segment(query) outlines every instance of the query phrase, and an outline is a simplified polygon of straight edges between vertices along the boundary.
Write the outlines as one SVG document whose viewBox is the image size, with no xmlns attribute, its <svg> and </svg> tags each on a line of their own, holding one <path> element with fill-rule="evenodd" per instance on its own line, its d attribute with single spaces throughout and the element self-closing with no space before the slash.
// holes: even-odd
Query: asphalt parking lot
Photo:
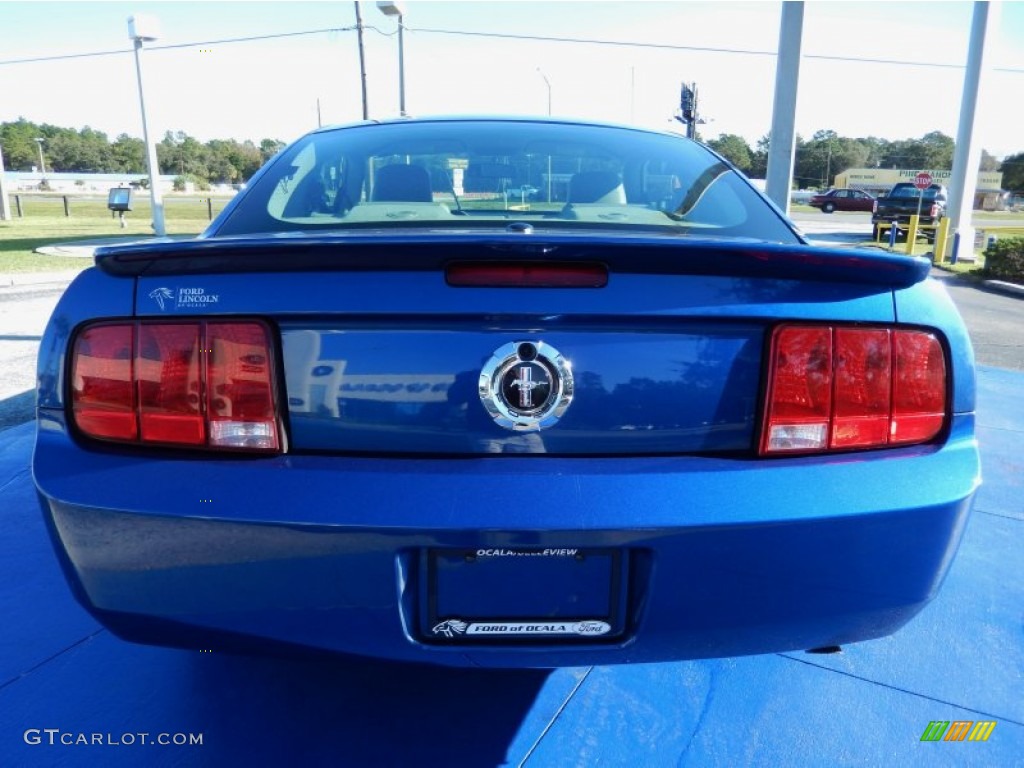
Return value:
<svg viewBox="0 0 1024 768">
<path fill-rule="evenodd" d="M 71 598 L 43 528 L 28 467 L 35 426 L 28 422 L 0 431 L 0 610 L 5 619 L 0 635 L 0 765 L 200 765 L 491 766 L 502 765 L 561 766 L 805 766 L 1003 766 L 1024 765 L 1024 602 L 1024 462 L 1018 449 L 1024 434 L 1024 372 L 986 365 L 979 369 L 978 431 L 985 477 L 959 553 L 939 597 L 912 623 L 892 637 L 851 646 L 830 657 L 795 653 L 679 663 L 506 672 L 422 668 L 357 660 L 277 659 L 161 649 L 125 644 L 95 623 Z M 995 723 L 987 741 L 921 741 L 933 721 Z"/>
</svg>

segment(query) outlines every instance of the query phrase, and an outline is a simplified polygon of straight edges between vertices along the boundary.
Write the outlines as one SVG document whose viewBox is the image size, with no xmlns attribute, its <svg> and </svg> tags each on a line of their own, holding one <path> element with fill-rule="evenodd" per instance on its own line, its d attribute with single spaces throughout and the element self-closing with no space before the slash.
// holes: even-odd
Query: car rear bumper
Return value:
<svg viewBox="0 0 1024 768">
<path fill-rule="evenodd" d="M 882 216 L 872 215 L 872 224 L 890 224 L 895 219 L 900 225 L 909 224 L 912 214 L 906 213 L 892 214 Z M 929 226 L 937 224 L 940 220 L 927 215 L 922 214 L 919 218 L 919 224 Z"/>
<path fill-rule="evenodd" d="M 710 458 L 602 458 L 498 457 L 475 459 L 381 459 L 320 456 L 201 460 L 168 454 L 148 457 L 82 448 L 69 437 L 58 415 L 42 412 L 33 468 L 45 516 L 72 588 L 83 605 L 124 638 L 203 648 L 229 637 L 390 659 L 456 665 L 551 667 L 738 655 L 835 645 L 882 636 L 897 630 L 935 596 L 956 550 L 980 478 L 972 415 L 957 417 L 945 445 L 885 452 L 775 461 Z M 425 565 L 430 552 L 481 549 L 615 551 L 621 558 L 621 629 L 614 637 L 474 643 L 431 635 L 424 621 L 428 594 Z M 525 564 L 519 590 L 544 591 L 548 585 Z"/>
</svg>

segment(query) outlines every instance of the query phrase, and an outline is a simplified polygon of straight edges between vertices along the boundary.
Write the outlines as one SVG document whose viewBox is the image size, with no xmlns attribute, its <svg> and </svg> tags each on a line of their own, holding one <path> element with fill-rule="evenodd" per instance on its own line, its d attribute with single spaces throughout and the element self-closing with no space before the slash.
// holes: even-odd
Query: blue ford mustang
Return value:
<svg viewBox="0 0 1024 768">
<path fill-rule="evenodd" d="M 312 650 L 452 665 L 545 667 L 684 659 L 830 647 L 894 633 L 935 597 L 957 548 L 981 474 L 974 432 L 973 354 L 962 322 L 924 260 L 889 253 L 815 248 L 743 176 L 705 147 L 678 136 L 621 127 L 549 120 L 425 119 L 354 125 L 309 133 L 269 162 L 198 240 L 145 242 L 103 250 L 63 296 L 41 342 L 34 477 L 58 557 L 76 597 L 96 618 L 124 639 L 183 647 Z"/>
</svg>

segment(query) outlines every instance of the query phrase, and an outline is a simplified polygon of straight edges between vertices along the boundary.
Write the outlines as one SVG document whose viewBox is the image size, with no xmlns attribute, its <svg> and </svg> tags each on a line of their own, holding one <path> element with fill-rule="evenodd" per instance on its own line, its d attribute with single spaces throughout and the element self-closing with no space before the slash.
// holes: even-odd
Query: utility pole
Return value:
<svg viewBox="0 0 1024 768">
<path fill-rule="evenodd" d="M 362 117 L 364 121 L 369 119 L 366 71 L 362 20 L 361 16 L 360 3 L 356 0 L 354 1 L 355 12 L 360 69 L 362 104 Z"/>
<path fill-rule="evenodd" d="M 827 155 L 826 174 L 825 180 L 823 186 L 831 187 L 831 171 L 830 173 L 832 154 L 832 139 L 830 136 Z"/>
</svg>

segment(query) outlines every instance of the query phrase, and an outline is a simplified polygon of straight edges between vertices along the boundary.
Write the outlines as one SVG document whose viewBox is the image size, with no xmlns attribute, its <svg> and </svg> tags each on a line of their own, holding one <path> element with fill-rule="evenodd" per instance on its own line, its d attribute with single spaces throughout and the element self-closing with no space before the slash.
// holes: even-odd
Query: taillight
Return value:
<svg viewBox="0 0 1024 768">
<path fill-rule="evenodd" d="M 274 391 L 275 379 L 273 349 L 268 328 L 258 321 L 165 323 L 143 321 L 99 324 L 85 329 L 76 337 L 71 356 L 71 408 L 74 424 L 86 436 L 122 442 L 260 451 L 279 451 L 281 444 Z"/>
<path fill-rule="evenodd" d="M 938 218 L 939 214 L 939 208 L 938 204 L 932 204 L 930 211 L 930 218 L 934 219 Z"/>
<path fill-rule="evenodd" d="M 74 421 L 82 431 L 95 437 L 119 440 L 135 440 L 138 436 L 138 419 L 135 399 L 134 352 L 134 330 L 132 325 L 108 325 L 90 328 L 79 334 L 75 342 L 72 355 L 72 397 Z"/>
<path fill-rule="evenodd" d="M 925 331 L 895 328 L 796 324 L 778 326 L 772 335 L 765 410 L 760 451 L 764 455 L 872 448 L 928 442 L 941 432 L 947 416 L 947 372 L 944 352 L 936 335 Z"/>
<path fill-rule="evenodd" d="M 876 199 L 872 204 L 872 213 L 877 213 L 878 206 L 878 202 Z"/>
</svg>

